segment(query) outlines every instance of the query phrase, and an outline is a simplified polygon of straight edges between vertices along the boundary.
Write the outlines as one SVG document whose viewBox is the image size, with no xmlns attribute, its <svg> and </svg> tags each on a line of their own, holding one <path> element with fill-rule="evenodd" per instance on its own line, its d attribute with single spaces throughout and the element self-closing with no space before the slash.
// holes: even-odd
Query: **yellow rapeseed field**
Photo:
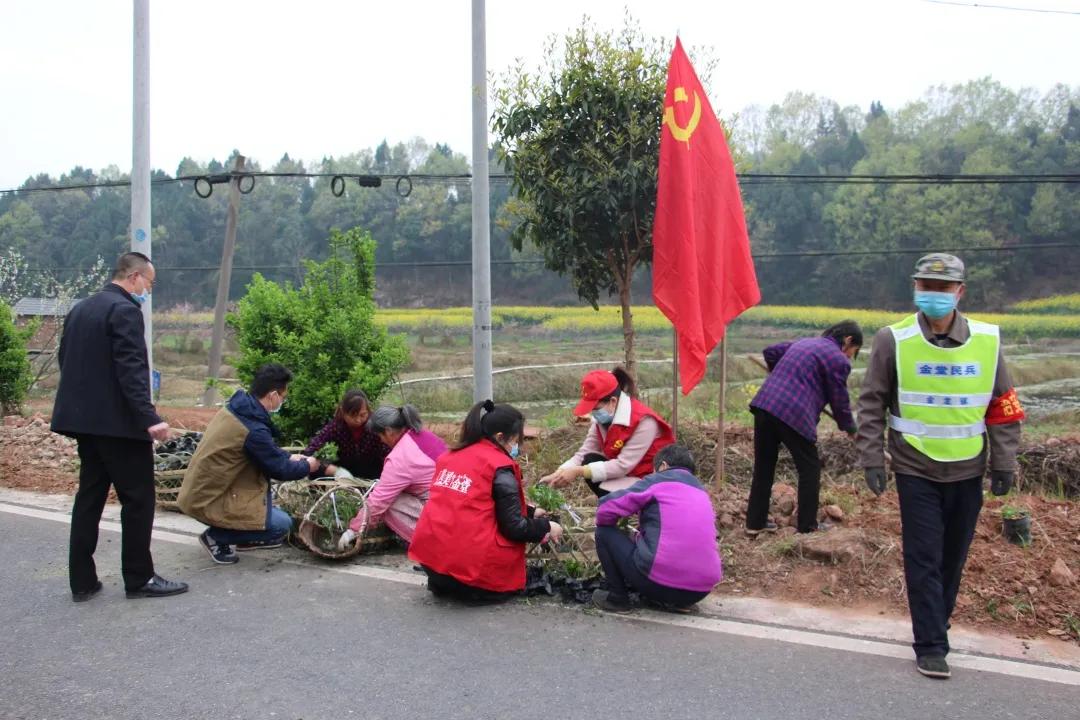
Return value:
<svg viewBox="0 0 1080 720">
<path fill-rule="evenodd" d="M 1066 295 L 1058 295 L 1045 298 L 1024 301 L 1014 304 L 1011 309 L 1017 312 L 1024 313 L 1053 314 L 1080 314 L 1080 292 Z"/>
<path fill-rule="evenodd" d="M 497 307 L 492 310 L 492 323 L 497 329 L 529 326 L 553 332 L 573 333 L 618 332 L 623 325 L 619 306 L 602 306 L 598 311 L 588 307 L 538 307 Z M 759 306 L 749 309 L 735 323 L 818 329 L 822 329 L 842 319 L 853 319 L 860 323 L 867 334 L 904 317 L 904 313 L 869 309 L 853 309 L 816 306 Z M 1031 313 L 972 313 L 971 317 L 999 325 L 1005 334 L 1013 336 L 1080 336 L 1080 310 L 1075 314 L 1055 315 Z M 442 309 L 388 309 L 377 312 L 377 321 L 391 330 L 416 332 L 471 328 L 473 311 L 468 306 Z M 635 331 L 643 333 L 669 332 L 671 325 L 655 306 L 635 306 L 632 310 Z"/>
</svg>

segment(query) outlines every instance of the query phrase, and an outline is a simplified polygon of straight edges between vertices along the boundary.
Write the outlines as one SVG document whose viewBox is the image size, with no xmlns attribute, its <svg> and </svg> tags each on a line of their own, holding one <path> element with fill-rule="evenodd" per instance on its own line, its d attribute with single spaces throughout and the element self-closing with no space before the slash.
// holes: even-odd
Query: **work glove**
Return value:
<svg viewBox="0 0 1080 720">
<path fill-rule="evenodd" d="M 1000 496 L 1007 494 L 1012 486 L 1014 478 L 1014 473 L 1010 471 L 991 471 L 991 490 L 993 495 Z"/>
<path fill-rule="evenodd" d="M 351 472 L 347 469 L 343 467 L 338 467 L 334 474 L 334 479 L 355 479 Z"/>
<path fill-rule="evenodd" d="M 356 532 L 351 529 L 347 529 L 340 537 L 337 546 L 339 551 L 343 552 L 349 549 L 355 542 L 358 536 Z"/>
<path fill-rule="evenodd" d="M 886 490 L 887 479 L 886 470 L 882 467 L 876 468 L 867 468 L 864 470 L 867 487 L 878 497 Z"/>
</svg>

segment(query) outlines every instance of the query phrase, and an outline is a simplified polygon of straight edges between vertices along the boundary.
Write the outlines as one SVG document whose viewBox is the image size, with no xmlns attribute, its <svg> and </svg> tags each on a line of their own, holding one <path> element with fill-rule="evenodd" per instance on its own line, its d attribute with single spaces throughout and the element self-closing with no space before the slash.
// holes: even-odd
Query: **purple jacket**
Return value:
<svg viewBox="0 0 1080 720">
<path fill-rule="evenodd" d="M 683 468 L 673 468 L 663 472 L 647 475 L 628 488 L 600 498 L 596 518 L 596 526 L 613 526 L 623 517 L 638 513 L 640 534 L 634 551 L 634 561 L 639 570 L 655 583 L 668 587 L 694 591 L 710 591 L 722 578 L 721 558 L 718 550 L 714 511 L 709 495 L 695 476 Z"/>
<path fill-rule="evenodd" d="M 809 441 L 816 442 L 817 426 L 822 411 L 826 404 L 830 405 L 840 430 L 852 431 L 855 427 L 850 408 L 847 380 L 851 370 L 850 362 L 834 338 L 816 337 L 771 346 L 765 349 L 764 356 L 771 372 L 750 404 L 751 408 L 764 410 L 789 426 Z"/>
</svg>

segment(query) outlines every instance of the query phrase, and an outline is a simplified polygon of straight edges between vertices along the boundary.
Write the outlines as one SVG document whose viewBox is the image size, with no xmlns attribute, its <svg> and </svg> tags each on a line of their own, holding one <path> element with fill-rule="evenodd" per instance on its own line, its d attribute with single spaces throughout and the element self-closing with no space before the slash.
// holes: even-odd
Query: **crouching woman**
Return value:
<svg viewBox="0 0 1080 720">
<path fill-rule="evenodd" d="M 427 574 L 429 591 L 438 596 L 449 596 L 468 601 L 490 602 L 505 599 L 523 589 L 526 581 L 525 557 L 526 543 L 542 541 L 546 536 L 558 541 L 562 534 L 562 527 L 525 505 L 521 468 L 515 460 L 524 427 L 524 416 L 514 407 L 488 400 L 474 405 L 462 425 L 459 447 L 438 458 L 428 501 L 422 512 L 409 549 L 409 557 L 421 565 Z"/>
<path fill-rule="evenodd" d="M 596 518 L 595 547 L 610 589 L 594 591 L 593 605 L 610 612 L 627 612 L 630 608 L 628 591 L 636 591 L 644 599 L 667 610 L 684 612 L 707 595 L 722 578 L 722 566 L 717 544 L 714 509 L 707 491 L 695 476 L 695 463 L 689 451 L 681 445 L 668 445 L 657 452 L 653 461 L 655 472 L 644 477 L 629 488 L 600 497 Z M 638 531 L 633 539 L 616 527 L 619 519 L 638 514 Z"/>
<path fill-rule="evenodd" d="M 339 540 L 338 546 L 342 551 L 367 531 L 385 524 L 406 543 L 411 542 L 418 519 L 428 498 L 436 461 L 448 448 L 438 436 L 422 427 L 422 421 L 416 408 L 407 404 L 401 407 L 382 406 L 373 412 L 367 422 L 367 429 L 391 449 L 385 460 L 380 477 L 368 495 L 365 503 Z"/>
</svg>

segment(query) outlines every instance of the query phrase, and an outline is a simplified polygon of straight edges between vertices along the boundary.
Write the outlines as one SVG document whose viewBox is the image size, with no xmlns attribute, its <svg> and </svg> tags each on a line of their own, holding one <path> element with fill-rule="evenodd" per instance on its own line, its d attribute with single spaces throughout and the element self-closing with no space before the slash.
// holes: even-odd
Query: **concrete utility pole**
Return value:
<svg viewBox="0 0 1080 720">
<path fill-rule="evenodd" d="M 237 154 L 233 168 L 234 174 L 229 183 L 229 197 L 224 241 L 214 314 L 214 321 L 208 367 L 208 380 L 216 380 L 219 376 L 223 350 L 225 317 L 228 301 L 236 238 L 238 210 L 240 195 L 239 185 L 240 179 L 239 173 L 244 170 L 245 157 Z M 212 406 L 217 392 L 215 387 L 208 383 L 203 396 L 203 406 Z"/>
<path fill-rule="evenodd" d="M 149 100 L 149 0 L 134 0 L 133 13 L 133 162 L 131 176 L 131 201 L 130 244 L 131 250 L 151 257 L 151 190 Z M 142 307 L 145 327 L 145 337 L 152 384 L 153 376 L 152 323 L 152 295 Z"/>
<path fill-rule="evenodd" d="M 473 287 L 473 350 L 474 402 L 493 398 L 492 357 L 490 249 L 489 184 L 488 151 L 485 0 L 472 0 L 472 118 L 473 132 L 472 155 L 472 265 Z"/>
</svg>

